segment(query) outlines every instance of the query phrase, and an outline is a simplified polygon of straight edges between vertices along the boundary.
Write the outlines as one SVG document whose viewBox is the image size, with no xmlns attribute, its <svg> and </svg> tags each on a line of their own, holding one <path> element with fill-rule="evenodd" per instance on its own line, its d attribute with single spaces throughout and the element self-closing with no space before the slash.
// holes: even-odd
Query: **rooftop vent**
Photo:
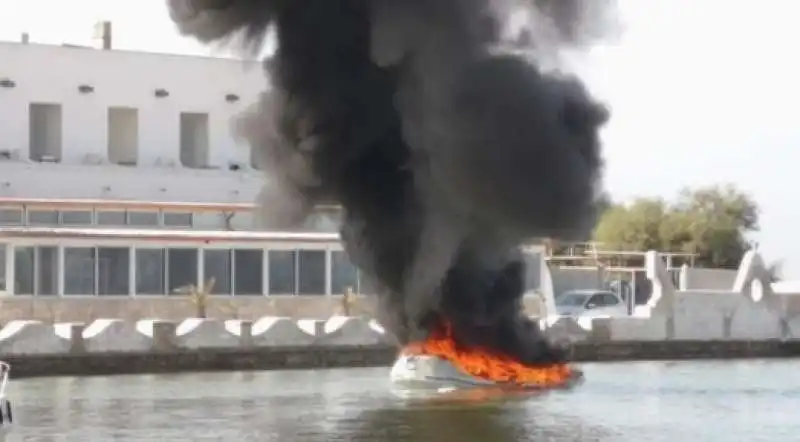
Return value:
<svg viewBox="0 0 800 442">
<path fill-rule="evenodd" d="M 112 25 L 110 21 L 101 21 L 96 23 L 94 29 L 93 42 L 94 40 L 94 47 L 98 49 L 108 50 L 112 49 Z"/>
</svg>

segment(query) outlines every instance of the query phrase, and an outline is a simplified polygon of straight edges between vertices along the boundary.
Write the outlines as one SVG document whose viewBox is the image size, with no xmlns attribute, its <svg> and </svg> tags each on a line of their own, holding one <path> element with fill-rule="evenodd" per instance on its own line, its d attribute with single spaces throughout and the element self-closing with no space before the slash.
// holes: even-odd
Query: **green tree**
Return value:
<svg viewBox="0 0 800 442">
<path fill-rule="evenodd" d="M 641 250 L 660 249 L 662 245 L 660 230 L 667 213 L 667 206 L 663 200 L 657 199 L 640 198 L 627 205 L 619 204 L 614 205 L 605 212 L 595 231 L 595 240 L 599 242 L 604 249 L 625 250 Z"/>
<path fill-rule="evenodd" d="M 651 250 L 696 253 L 696 265 L 712 267 L 735 268 L 739 263 L 744 253 L 752 247 L 747 238 L 748 234 L 758 230 L 758 208 L 755 202 L 746 194 L 729 185 L 708 187 L 682 191 L 674 202 L 668 203 L 659 198 L 640 198 L 627 205 L 615 205 L 605 212 L 595 231 L 595 238 L 605 249 L 630 250 Z"/>
<path fill-rule="evenodd" d="M 685 214 L 690 220 L 688 231 L 683 233 L 690 239 L 684 243 L 683 249 L 697 254 L 697 264 L 713 267 L 735 268 L 739 265 L 742 255 L 752 247 L 746 235 L 759 230 L 758 218 L 759 212 L 757 205 L 750 196 L 738 190 L 733 185 L 702 188 L 682 191 L 672 211 Z"/>
</svg>

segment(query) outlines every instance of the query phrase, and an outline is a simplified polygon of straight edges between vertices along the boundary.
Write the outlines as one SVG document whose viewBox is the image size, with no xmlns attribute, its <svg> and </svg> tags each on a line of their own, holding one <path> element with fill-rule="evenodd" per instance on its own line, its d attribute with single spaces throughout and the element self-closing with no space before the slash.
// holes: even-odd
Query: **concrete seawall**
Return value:
<svg viewBox="0 0 800 442">
<path fill-rule="evenodd" d="M 396 345 L 376 321 L 367 318 L 335 316 L 324 319 L 301 319 L 285 316 L 267 316 L 248 320 L 197 319 L 163 320 L 97 319 L 85 322 L 47 323 L 31 320 L 11 320 L 0 331 L 0 359 L 12 363 L 14 377 L 65 374 L 100 374 L 185 371 L 377 366 L 390 364 L 396 355 Z M 543 317 L 538 323 L 555 339 L 570 344 L 576 361 L 590 361 L 651 359 L 800 357 L 800 296 L 774 293 L 760 255 L 747 253 L 731 290 L 678 290 L 667 273 L 659 256 L 654 252 L 647 255 L 647 277 L 652 283 L 652 296 L 647 305 L 639 306 L 633 317 L 609 319 Z"/>
<path fill-rule="evenodd" d="M 14 377 L 138 373 L 221 370 L 297 369 L 302 368 L 376 366 L 390 365 L 397 353 L 396 346 L 375 320 L 347 317 L 333 317 L 327 320 L 293 320 L 288 318 L 266 317 L 255 321 L 200 319 L 193 318 L 178 322 L 151 320 L 132 322 L 110 319 L 100 319 L 88 324 L 64 323 L 52 325 L 33 321 L 13 321 L 0 330 L 0 358 L 12 364 Z M 575 361 L 733 358 L 800 357 L 800 340 L 788 335 L 735 338 L 709 335 L 707 339 L 670 337 L 670 329 L 676 326 L 650 318 L 577 320 L 562 318 L 539 321 L 555 338 L 571 343 Z"/>
</svg>

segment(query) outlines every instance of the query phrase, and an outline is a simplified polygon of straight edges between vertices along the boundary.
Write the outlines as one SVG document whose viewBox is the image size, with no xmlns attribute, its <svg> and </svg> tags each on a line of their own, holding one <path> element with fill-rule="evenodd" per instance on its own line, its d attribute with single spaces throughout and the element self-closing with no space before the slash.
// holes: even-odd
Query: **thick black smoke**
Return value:
<svg viewBox="0 0 800 442">
<path fill-rule="evenodd" d="M 340 203 L 345 213 L 341 234 L 351 259 L 378 284 L 384 322 L 403 343 L 418 338 L 446 318 L 460 343 L 491 347 L 531 364 L 561 360 L 563 353 L 551 347 L 521 309 L 526 270 L 518 245 L 531 238 L 584 239 L 594 226 L 601 165 L 598 131 L 607 118 L 606 109 L 593 101 L 577 78 L 542 71 L 528 54 L 555 52 L 561 46 L 579 46 L 597 33 L 602 0 L 168 0 L 172 16 L 181 32 L 208 43 L 243 36 L 245 41 L 258 45 L 273 28 L 277 39 L 277 53 L 266 63 L 272 87 L 264 94 L 257 109 L 243 120 L 243 133 L 262 155 L 271 177 L 264 193 L 265 214 L 281 228 L 302 220 L 316 203 Z"/>
</svg>

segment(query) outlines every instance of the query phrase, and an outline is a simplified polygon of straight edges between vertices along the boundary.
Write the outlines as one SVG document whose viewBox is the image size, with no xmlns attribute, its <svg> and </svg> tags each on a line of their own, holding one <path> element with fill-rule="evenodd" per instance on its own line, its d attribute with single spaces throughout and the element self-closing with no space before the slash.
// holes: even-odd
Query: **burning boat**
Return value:
<svg viewBox="0 0 800 442">
<path fill-rule="evenodd" d="M 599 215 L 603 165 L 600 131 L 610 116 L 608 109 L 595 99 L 577 76 L 549 68 L 553 53 L 590 43 L 606 13 L 605 0 L 552 0 L 529 2 L 368 0 L 285 1 L 277 0 L 169 0 L 170 14 L 180 33 L 208 44 L 243 36 L 251 47 L 261 47 L 274 30 L 275 52 L 264 63 L 270 87 L 237 123 L 237 131 L 253 148 L 267 178 L 260 199 L 262 222 L 275 230 L 290 230 L 307 218 L 312 208 L 322 204 L 340 204 L 343 213 L 340 235 L 346 255 L 375 290 L 381 322 L 404 347 L 392 375 L 396 381 L 450 386 L 482 384 L 540 389 L 568 386 L 576 376 L 562 352 L 552 346 L 522 308 L 529 266 L 519 247 L 537 237 L 577 242 L 590 236 Z M 436 318 L 446 319 L 448 325 L 439 328 Z"/>
<path fill-rule="evenodd" d="M 453 338 L 450 327 L 445 326 L 421 342 L 413 343 L 403 348 L 390 372 L 391 381 L 396 390 L 449 392 L 466 388 L 481 388 L 492 387 L 507 390 L 536 390 L 566 388 L 574 385 L 582 380 L 582 373 L 568 363 L 558 363 L 536 366 L 528 366 L 490 349 L 461 347 Z"/>
</svg>

